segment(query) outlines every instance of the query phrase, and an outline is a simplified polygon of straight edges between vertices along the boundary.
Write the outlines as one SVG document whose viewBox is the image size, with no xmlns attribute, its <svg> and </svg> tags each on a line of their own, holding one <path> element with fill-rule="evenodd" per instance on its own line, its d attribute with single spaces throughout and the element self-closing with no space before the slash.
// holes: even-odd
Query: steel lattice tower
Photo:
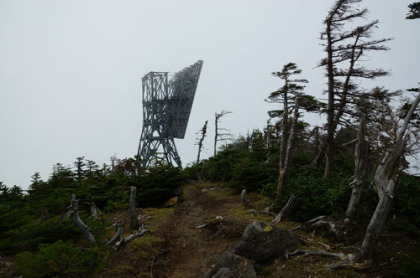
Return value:
<svg viewBox="0 0 420 278">
<path fill-rule="evenodd" d="M 143 126 L 138 151 L 138 155 L 142 160 L 142 166 L 145 167 L 149 165 L 152 157 L 157 157 L 161 155 L 166 162 L 171 163 L 175 162 L 178 167 L 182 167 L 181 160 L 177 152 L 174 140 L 175 138 L 184 139 L 188 122 L 202 66 L 203 62 L 199 61 L 193 65 L 178 72 L 170 79 L 168 77 L 168 72 L 151 72 L 145 75 L 142 79 L 143 107 Z"/>
</svg>

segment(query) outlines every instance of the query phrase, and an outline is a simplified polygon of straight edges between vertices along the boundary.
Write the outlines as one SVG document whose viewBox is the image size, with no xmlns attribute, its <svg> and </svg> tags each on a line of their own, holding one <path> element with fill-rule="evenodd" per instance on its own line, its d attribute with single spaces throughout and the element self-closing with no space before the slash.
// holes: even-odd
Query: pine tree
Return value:
<svg viewBox="0 0 420 278">
<path fill-rule="evenodd" d="M 352 22 L 365 18 L 368 12 L 368 9 L 358 9 L 356 4 L 360 4 L 361 0 L 337 0 L 330 10 L 324 22 L 325 29 L 322 31 L 321 36 L 327 57 L 321 60 L 318 65 L 320 67 L 325 67 L 328 80 L 328 85 L 327 92 L 328 96 L 327 117 L 327 136 L 323 149 L 326 160 L 324 176 L 329 178 L 333 171 L 335 147 L 334 146 L 334 138 L 337 128 L 341 123 L 342 118 L 346 111 L 350 98 L 354 97 L 359 93 L 358 86 L 353 80 L 357 78 L 372 79 L 386 75 L 389 73 L 381 69 L 370 70 L 361 65 L 366 54 L 372 51 L 383 51 L 389 49 L 383 44 L 391 39 L 371 39 L 373 29 L 378 26 L 378 19 L 364 25 L 360 25 L 354 28 L 348 28 Z"/>
</svg>

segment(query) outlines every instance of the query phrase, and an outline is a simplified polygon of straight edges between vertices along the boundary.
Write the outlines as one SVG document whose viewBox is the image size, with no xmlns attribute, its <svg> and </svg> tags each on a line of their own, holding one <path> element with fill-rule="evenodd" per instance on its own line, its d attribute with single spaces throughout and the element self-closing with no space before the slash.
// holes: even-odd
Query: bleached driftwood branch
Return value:
<svg viewBox="0 0 420 278">
<path fill-rule="evenodd" d="M 68 209 L 67 216 L 71 218 L 76 225 L 81 229 L 87 239 L 90 243 L 95 243 L 95 241 L 94 237 L 90 232 L 90 228 L 80 219 L 78 209 L 78 201 L 76 198 L 75 194 L 71 195 L 70 205 L 66 208 Z"/>
<path fill-rule="evenodd" d="M 346 233 L 344 226 L 344 221 L 342 220 L 336 220 L 330 217 L 324 216 L 320 216 L 306 222 L 305 225 L 308 229 L 316 229 L 322 227 L 326 227 L 331 233 L 335 234 L 337 241 L 341 241 Z"/>
<path fill-rule="evenodd" d="M 297 204 L 297 200 L 296 196 L 292 194 L 289 199 L 285 206 L 282 209 L 277 216 L 273 219 L 271 223 L 273 224 L 278 223 L 282 220 L 282 218 L 290 214 L 296 206 Z"/>
<path fill-rule="evenodd" d="M 144 225 L 139 226 L 139 232 L 136 232 L 126 237 L 123 236 L 123 230 L 120 224 L 118 223 L 114 223 L 113 225 L 116 229 L 116 233 L 113 238 L 112 238 L 105 244 L 109 245 L 115 243 L 115 248 L 119 248 L 120 247 L 124 244 L 129 242 L 138 237 L 142 237 L 145 233 L 150 232 L 150 230 L 144 229 Z"/>
</svg>

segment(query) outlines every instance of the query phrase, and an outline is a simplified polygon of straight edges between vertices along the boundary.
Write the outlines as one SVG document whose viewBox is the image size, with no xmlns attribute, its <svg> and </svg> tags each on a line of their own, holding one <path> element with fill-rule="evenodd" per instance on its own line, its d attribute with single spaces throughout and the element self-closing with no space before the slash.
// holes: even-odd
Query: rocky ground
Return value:
<svg viewBox="0 0 420 278">
<path fill-rule="evenodd" d="M 254 221 L 271 222 L 273 216 L 249 211 L 253 208 L 257 211 L 261 211 L 269 204 L 269 200 L 256 193 L 247 195 L 248 203 L 243 204 L 239 193 L 233 191 L 223 185 L 206 183 L 199 184 L 191 183 L 181 188 L 183 192 L 178 203 L 169 208 L 151 209 L 146 209 L 138 211 L 145 220 L 146 226 L 152 232 L 134 240 L 116 251 L 110 258 L 110 263 L 98 277 L 152 277 L 159 278 L 169 277 L 173 278 L 204 277 L 218 262 L 224 251 L 231 250 L 238 242 L 246 226 Z M 319 256 L 294 256 L 287 259 L 283 256 L 268 263 L 256 263 L 255 267 L 258 277 L 396 277 L 395 266 L 389 253 L 383 256 L 375 267 L 369 270 L 361 271 L 356 271 L 352 269 L 342 269 L 334 270 L 326 268 L 325 265 L 339 262 L 338 258 Z M 333 237 L 322 237 L 310 231 L 295 229 L 297 235 L 309 244 L 303 249 L 347 253 L 357 252 L 357 240 L 354 246 L 341 244 L 334 241 Z M 291 230 L 300 224 L 286 221 L 277 225 Z M 110 229 L 109 235 L 113 234 Z"/>
</svg>

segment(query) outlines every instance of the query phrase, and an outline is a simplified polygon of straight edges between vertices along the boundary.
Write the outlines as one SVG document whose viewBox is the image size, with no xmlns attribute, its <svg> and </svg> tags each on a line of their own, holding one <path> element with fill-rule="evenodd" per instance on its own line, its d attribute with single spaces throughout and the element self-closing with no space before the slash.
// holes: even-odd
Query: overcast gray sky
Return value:
<svg viewBox="0 0 420 278">
<path fill-rule="evenodd" d="M 194 144 L 197 132 L 209 119 L 209 133 L 206 139 L 204 157 L 212 155 L 214 113 L 224 109 L 234 112 L 223 119 L 222 125 L 237 136 L 264 126 L 267 119 L 267 110 L 276 109 L 275 105 L 263 102 L 267 95 L 281 86 L 280 80 L 272 77 L 270 73 L 281 69 L 284 64 L 294 61 L 303 70 L 302 77 L 310 81 L 305 92 L 321 98 L 326 81 L 322 69 L 313 68 L 324 55 L 319 39 L 323 20 L 334 0 L 214 0 L 210 1 L 180 0 L 129 1 L 125 0 L 73 0 L 69 1 L 49 0 L 0 0 L 0 180 L 9 186 L 29 187 L 31 175 L 40 171 L 42 179 L 47 180 L 54 164 L 58 162 L 72 167 L 76 157 L 83 156 L 100 164 L 109 162 L 109 158 L 115 154 L 120 158 L 133 157 L 137 151 L 142 124 L 141 89 L 141 77 L 151 71 L 177 72 L 201 59 L 204 63 L 185 140 L 175 140 L 184 165 L 195 160 L 197 148 Z M 369 59 L 367 66 L 391 70 L 392 76 L 379 79 L 369 86 L 383 86 L 392 90 L 414 87 L 420 80 L 420 20 L 412 21 L 404 20 L 411 0 L 365 0 L 362 6 L 370 8 L 369 20 L 380 19 L 375 38 L 391 37 L 395 39 L 387 45 L 392 49 L 385 53 L 373 54 Z M 304 119 L 314 124 L 322 121 L 316 114 Z"/>
</svg>

